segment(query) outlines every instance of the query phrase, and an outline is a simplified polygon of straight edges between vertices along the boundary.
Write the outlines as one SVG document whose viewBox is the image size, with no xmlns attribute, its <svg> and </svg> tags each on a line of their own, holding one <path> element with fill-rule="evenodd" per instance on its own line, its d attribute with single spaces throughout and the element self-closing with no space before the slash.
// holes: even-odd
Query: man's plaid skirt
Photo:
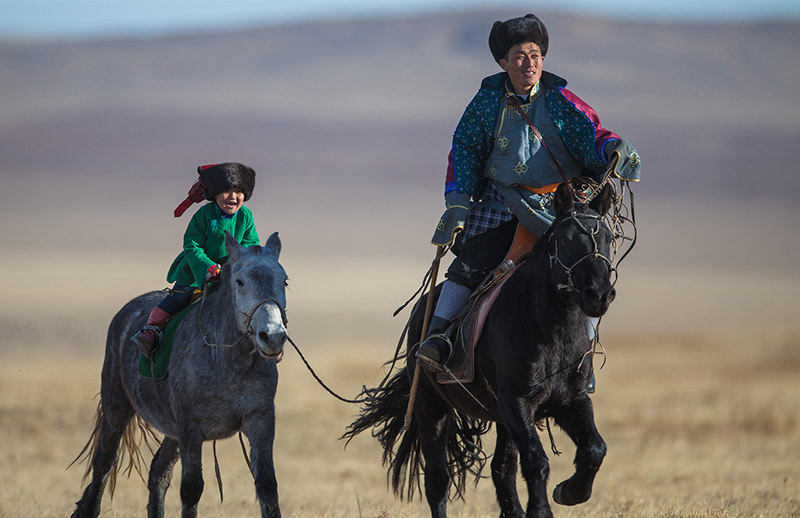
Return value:
<svg viewBox="0 0 800 518">
<path fill-rule="evenodd" d="M 508 210 L 503 210 L 497 209 L 495 204 L 484 206 L 480 204 L 471 209 L 465 221 L 464 230 L 457 235 L 454 245 L 454 251 L 458 252 L 466 241 L 489 230 L 491 230 L 513 219 L 513 214 Z M 494 182 L 490 182 L 484 195 L 480 200 L 484 202 L 497 201 L 504 202 L 498 191 L 496 190 Z"/>
</svg>

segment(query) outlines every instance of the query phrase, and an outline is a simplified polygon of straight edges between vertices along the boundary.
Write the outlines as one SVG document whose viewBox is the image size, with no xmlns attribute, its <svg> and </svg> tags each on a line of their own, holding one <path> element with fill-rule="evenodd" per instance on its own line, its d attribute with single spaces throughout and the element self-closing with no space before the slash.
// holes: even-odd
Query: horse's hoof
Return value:
<svg viewBox="0 0 800 518">
<path fill-rule="evenodd" d="M 554 502 L 560 505 L 568 505 L 563 502 L 562 493 L 562 488 L 564 484 L 564 482 L 562 482 L 557 485 L 554 489 L 553 494 L 553 498 Z"/>
<path fill-rule="evenodd" d="M 587 491 L 584 495 L 571 495 L 566 485 L 569 481 L 569 479 L 558 484 L 553 491 L 553 499 L 557 504 L 567 506 L 574 506 L 588 501 L 591 495 L 591 490 Z"/>
</svg>

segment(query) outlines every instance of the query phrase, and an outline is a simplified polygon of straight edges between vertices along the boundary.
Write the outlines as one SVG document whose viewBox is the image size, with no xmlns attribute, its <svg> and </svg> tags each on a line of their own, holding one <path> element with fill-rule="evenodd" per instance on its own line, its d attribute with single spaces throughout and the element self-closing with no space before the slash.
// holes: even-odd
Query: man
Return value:
<svg viewBox="0 0 800 518">
<path fill-rule="evenodd" d="M 443 333 L 466 304 L 470 294 L 505 258 L 519 223 L 537 239 L 544 234 L 556 216 L 550 202 L 557 185 L 564 180 L 587 176 L 599 181 L 613 158 L 617 162 L 613 174 L 622 180 L 638 181 L 640 174 L 639 155 L 630 144 L 602 126 L 594 109 L 564 87 L 567 81 L 542 69 L 549 45 L 548 31 L 538 16 L 529 15 L 494 24 L 489 35 L 489 50 L 504 72 L 487 77 L 463 114 L 454 134 L 445 189 L 446 210 L 438 225 L 432 241 L 438 245 L 450 244 L 458 232 L 453 248 L 457 256 L 448 270 L 426 339 L 422 342 L 416 356 L 427 370 L 440 370 L 452 353 L 450 342 Z"/>
</svg>

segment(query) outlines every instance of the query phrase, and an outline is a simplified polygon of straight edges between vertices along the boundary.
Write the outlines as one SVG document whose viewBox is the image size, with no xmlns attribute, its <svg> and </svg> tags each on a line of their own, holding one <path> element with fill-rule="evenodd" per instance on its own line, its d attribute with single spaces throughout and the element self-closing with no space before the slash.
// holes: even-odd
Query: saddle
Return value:
<svg viewBox="0 0 800 518">
<path fill-rule="evenodd" d="M 454 322 L 445 334 L 451 337 L 453 345 L 453 353 L 446 370 L 437 372 L 437 382 L 441 384 L 468 383 L 474 380 L 474 351 L 483 329 L 487 316 L 504 284 L 524 261 L 527 253 L 531 250 L 537 239 L 533 234 L 522 226 L 518 225 L 512 244 L 504 260 L 471 295 L 470 302 L 461 314 L 457 316 Z"/>
</svg>

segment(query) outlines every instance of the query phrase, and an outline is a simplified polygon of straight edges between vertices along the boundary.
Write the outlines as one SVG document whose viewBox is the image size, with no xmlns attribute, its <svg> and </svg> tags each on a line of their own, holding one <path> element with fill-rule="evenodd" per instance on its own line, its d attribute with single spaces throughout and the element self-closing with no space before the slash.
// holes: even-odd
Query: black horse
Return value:
<svg viewBox="0 0 800 518">
<path fill-rule="evenodd" d="M 425 494 L 434 518 L 444 518 L 451 484 L 459 497 L 463 494 L 467 472 L 479 473 L 485 459 L 480 454 L 480 437 L 496 422 L 497 438 L 491 470 L 502 517 L 552 517 L 546 486 L 550 466 L 537 431 L 537 423 L 551 417 L 577 445 L 574 475 L 557 485 L 552 496 L 558 504 L 575 505 L 589 500 L 593 482 L 607 449 L 596 428 L 587 386 L 592 371 L 590 342 L 587 331 L 587 318 L 603 316 L 615 296 L 610 255 L 615 236 L 604 217 L 614 202 L 613 186 L 607 185 L 590 204 L 575 204 L 571 190 L 563 183 L 553 197 L 558 216 L 549 231 L 538 241 L 527 259 L 507 280 L 489 313 L 475 352 L 475 380 L 466 384 L 438 384 L 429 373 L 421 378 L 409 430 L 403 431 L 404 410 L 409 397 L 414 366 L 415 338 L 420 336 L 425 298 L 416 305 L 410 321 L 406 369 L 398 372 L 384 387 L 364 390 L 368 400 L 343 437 L 350 439 L 369 428 L 381 443 L 395 493 L 410 498 L 419 487 L 419 469 L 423 469 Z M 523 510 L 515 487 L 518 460 L 529 492 L 527 510 Z"/>
</svg>

